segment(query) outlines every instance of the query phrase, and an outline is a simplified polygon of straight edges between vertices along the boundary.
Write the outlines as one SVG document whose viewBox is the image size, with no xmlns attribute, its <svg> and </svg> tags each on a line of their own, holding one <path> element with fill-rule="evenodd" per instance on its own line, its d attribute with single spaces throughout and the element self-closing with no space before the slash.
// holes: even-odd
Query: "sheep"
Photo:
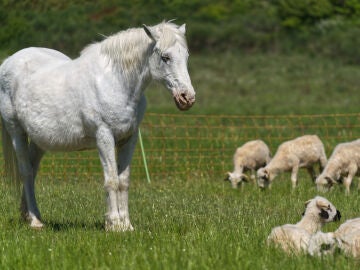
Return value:
<svg viewBox="0 0 360 270">
<path fill-rule="evenodd" d="M 310 255 L 314 256 L 315 255 L 331 254 L 334 253 L 335 249 L 338 248 L 343 251 L 346 255 L 351 256 L 358 258 L 360 257 L 360 218 L 356 218 L 345 221 L 335 232 L 324 233 L 320 232 L 314 235 L 310 240 L 308 251 Z M 327 245 L 327 249 L 323 250 L 323 245 Z"/>
<path fill-rule="evenodd" d="M 322 173 L 318 177 L 315 182 L 319 191 L 326 191 L 330 189 L 333 185 L 338 183 L 342 181 L 345 187 L 345 192 L 347 195 L 350 194 L 350 187 L 352 180 L 355 175 L 360 176 L 360 139 L 351 142 L 341 143 L 336 146 L 329 160 Z"/>
<path fill-rule="evenodd" d="M 316 178 L 314 167 L 315 163 L 320 163 L 320 173 L 328 161 L 327 160 L 323 144 L 317 135 L 305 135 L 292 140 L 284 142 L 279 146 L 275 155 L 269 163 L 263 168 L 258 169 L 257 174 L 257 180 L 258 186 L 262 188 L 271 187 L 271 183 L 278 174 L 287 171 L 291 171 L 291 180 L 293 189 L 297 186 L 297 176 L 299 168 L 306 167 L 314 182 Z"/>
<path fill-rule="evenodd" d="M 273 228 L 267 239 L 267 244 L 269 245 L 273 244 L 283 250 L 288 254 L 292 253 L 297 254 L 307 252 L 311 236 L 320 230 L 325 223 L 340 220 L 341 216 L 340 211 L 337 210 L 333 204 L 323 197 L 317 196 L 312 199 L 307 201 L 305 204 L 305 211 L 301 220 L 295 224 L 287 224 Z"/>
<path fill-rule="evenodd" d="M 244 143 L 241 147 L 237 148 L 233 157 L 234 169 L 232 173 L 228 171 L 227 176 L 224 180 L 229 180 L 231 183 L 233 188 L 237 188 L 239 184 L 249 180 L 248 176 L 244 172 L 251 170 L 251 178 L 255 180 L 255 174 L 256 170 L 268 164 L 271 158 L 270 155 L 270 151 L 267 145 L 261 140 L 255 140 Z"/>
<path fill-rule="evenodd" d="M 334 233 L 333 235 L 336 240 L 337 246 L 348 255 L 352 255 L 354 257 L 360 257 L 360 218 L 356 218 L 347 221 L 340 226 Z"/>
</svg>

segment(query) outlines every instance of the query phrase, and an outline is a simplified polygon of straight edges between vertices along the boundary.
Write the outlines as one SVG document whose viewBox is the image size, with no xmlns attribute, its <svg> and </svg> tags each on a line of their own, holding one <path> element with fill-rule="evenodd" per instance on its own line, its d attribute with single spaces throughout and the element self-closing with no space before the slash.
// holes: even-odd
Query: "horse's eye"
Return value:
<svg viewBox="0 0 360 270">
<path fill-rule="evenodd" d="M 163 60 L 166 64 L 167 63 L 170 61 L 170 56 L 166 54 L 165 54 L 161 55 L 162 62 Z"/>
</svg>

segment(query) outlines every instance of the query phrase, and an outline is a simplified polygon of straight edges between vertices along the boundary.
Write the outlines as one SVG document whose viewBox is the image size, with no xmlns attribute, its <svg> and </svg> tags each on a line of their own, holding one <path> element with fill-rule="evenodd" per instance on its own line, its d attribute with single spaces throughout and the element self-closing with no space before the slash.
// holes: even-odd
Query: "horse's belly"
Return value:
<svg viewBox="0 0 360 270">
<path fill-rule="evenodd" d="M 27 119 L 27 121 L 23 121 L 26 132 L 33 142 L 34 142 L 41 148 L 46 151 L 76 151 L 96 148 L 96 131 L 99 125 L 95 123 L 89 124 L 85 124 L 79 119 L 69 118 L 56 121 L 54 118 L 53 120 L 47 119 L 39 119 L 35 122 L 34 119 Z M 123 123 L 109 127 L 112 133 L 115 142 L 118 143 L 126 142 L 129 137 L 136 131 L 136 123 L 133 121 L 128 121 L 126 125 Z"/>
<path fill-rule="evenodd" d="M 39 147 L 45 151 L 56 152 L 64 152 L 77 151 L 94 149 L 96 146 L 95 140 L 91 138 L 86 138 L 76 142 L 70 142 L 68 141 L 64 143 L 64 142 L 49 143 L 48 139 L 43 140 L 40 138 L 33 139 L 31 138 Z"/>
<path fill-rule="evenodd" d="M 45 121 L 47 122 L 33 122 L 29 123 L 24 127 L 27 133 L 31 140 L 35 143 L 41 148 L 46 151 L 75 151 L 80 150 L 91 149 L 96 146 L 96 142 L 94 137 L 87 136 L 82 126 L 78 125 L 71 125 L 71 122 L 67 123 L 60 123 Z"/>
<path fill-rule="evenodd" d="M 96 148 L 96 142 L 94 138 L 88 137 L 77 138 L 74 136 L 68 136 L 60 138 L 58 135 L 54 136 L 42 135 L 44 136 L 29 136 L 32 141 L 45 151 L 76 151 L 92 149 Z"/>
</svg>

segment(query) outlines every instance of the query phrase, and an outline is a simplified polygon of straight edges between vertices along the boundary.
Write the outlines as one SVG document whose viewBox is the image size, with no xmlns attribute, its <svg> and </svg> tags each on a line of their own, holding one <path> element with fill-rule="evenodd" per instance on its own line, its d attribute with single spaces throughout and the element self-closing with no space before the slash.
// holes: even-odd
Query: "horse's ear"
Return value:
<svg viewBox="0 0 360 270">
<path fill-rule="evenodd" d="M 144 24 L 143 23 L 143 28 L 146 33 L 150 39 L 151 39 L 155 42 L 157 42 L 158 38 L 156 34 L 149 28 L 151 27 L 149 27 Z"/>
<path fill-rule="evenodd" d="M 179 26 L 179 28 L 178 28 L 180 32 L 184 35 L 185 35 L 186 31 L 186 24 L 181 24 L 183 25 Z"/>
</svg>

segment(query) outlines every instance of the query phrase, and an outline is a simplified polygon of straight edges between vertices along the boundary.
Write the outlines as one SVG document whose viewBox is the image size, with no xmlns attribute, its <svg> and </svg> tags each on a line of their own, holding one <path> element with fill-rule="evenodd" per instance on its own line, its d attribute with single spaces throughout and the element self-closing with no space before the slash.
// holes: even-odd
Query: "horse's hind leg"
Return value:
<svg viewBox="0 0 360 270">
<path fill-rule="evenodd" d="M 17 130 L 17 132 L 12 132 L 11 136 L 14 149 L 15 150 L 18 163 L 19 172 L 24 186 L 23 191 L 24 201 L 26 201 L 27 214 L 26 218 L 30 221 L 30 226 L 36 228 L 40 228 L 44 226 L 40 220 L 40 213 L 38 209 L 35 197 L 34 184 L 34 173 L 33 168 L 31 163 L 30 154 L 27 135 L 22 131 Z"/>
<path fill-rule="evenodd" d="M 20 207 L 21 213 L 24 219 L 28 219 L 30 215 L 28 206 L 26 198 L 26 193 L 31 193 L 31 190 L 35 191 L 35 187 L 34 184 L 37 173 L 41 159 L 44 155 L 44 151 L 37 146 L 37 145 L 32 142 L 30 142 L 29 149 L 30 160 L 32 169 L 32 178 L 28 181 L 24 182 L 22 197 L 21 203 Z M 36 205 L 36 200 L 35 202 L 35 207 Z M 40 220 L 40 216 L 39 214 L 39 218 Z"/>
</svg>

